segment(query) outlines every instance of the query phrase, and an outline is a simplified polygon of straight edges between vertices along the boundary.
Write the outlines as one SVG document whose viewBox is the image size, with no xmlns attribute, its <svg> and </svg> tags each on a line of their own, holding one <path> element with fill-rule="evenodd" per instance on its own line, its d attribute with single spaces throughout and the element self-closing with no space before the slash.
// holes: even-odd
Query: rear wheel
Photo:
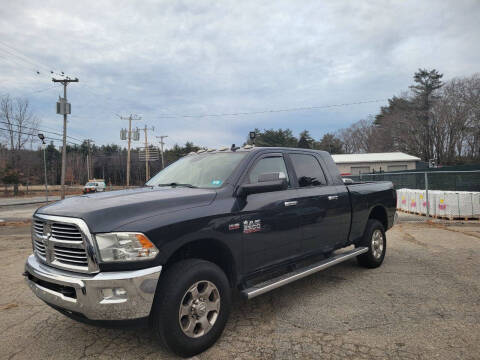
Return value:
<svg viewBox="0 0 480 360">
<path fill-rule="evenodd" d="M 374 268 L 379 267 L 382 263 L 384 259 L 386 251 L 386 239 L 385 230 L 382 224 L 377 220 L 373 219 L 369 219 L 366 228 L 362 241 L 358 244 L 359 246 L 368 247 L 368 252 L 365 253 L 357 257 L 357 260 L 360 265 L 369 268 Z"/>
<path fill-rule="evenodd" d="M 227 277 L 217 265 L 207 261 L 196 259 L 187 259 L 174 264 L 162 275 L 152 310 L 152 323 L 161 341 L 172 351 L 179 355 L 187 357 L 197 354 L 207 349 L 216 342 L 223 330 L 229 315 L 231 299 L 231 291 Z"/>
</svg>

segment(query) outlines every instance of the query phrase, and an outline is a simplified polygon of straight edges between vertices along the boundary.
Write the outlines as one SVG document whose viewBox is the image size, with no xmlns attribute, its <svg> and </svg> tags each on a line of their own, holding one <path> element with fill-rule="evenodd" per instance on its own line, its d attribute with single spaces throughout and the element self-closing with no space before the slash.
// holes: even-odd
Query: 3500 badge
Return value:
<svg viewBox="0 0 480 360">
<path fill-rule="evenodd" d="M 243 223 L 243 233 L 247 234 L 250 233 L 257 232 L 261 231 L 261 220 L 257 219 L 259 220 L 249 220 L 251 221 L 245 220 Z"/>
</svg>

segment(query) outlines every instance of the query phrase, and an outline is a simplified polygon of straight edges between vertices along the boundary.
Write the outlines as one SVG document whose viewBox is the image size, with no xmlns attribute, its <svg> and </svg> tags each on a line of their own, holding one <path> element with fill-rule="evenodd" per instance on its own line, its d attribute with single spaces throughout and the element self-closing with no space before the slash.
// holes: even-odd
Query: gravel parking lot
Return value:
<svg viewBox="0 0 480 360">
<path fill-rule="evenodd" d="M 369 270 L 358 267 L 354 260 L 344 263 L 250 301 L 235 300 L 232 315 L 223 336 L 214 347 L 196 358 L 203 359 L 320 359 L 480 359 L 480 225 L 430 225 L 423 223 L 401 223 L 388 232 L 388 248 L 385 263 L 379 269 Z M 28 225 L 0 226 L 0 251 L 2 290 L 0 294 L 0 359 L 169 359 L 173 357 L 161 348 L 147 329 L 128 330 L 99 328 L 78 323 L 63 316 L 36 299 L 24 283 L 22 274 L 24 262 L 31 249 Z"/>
</svg>

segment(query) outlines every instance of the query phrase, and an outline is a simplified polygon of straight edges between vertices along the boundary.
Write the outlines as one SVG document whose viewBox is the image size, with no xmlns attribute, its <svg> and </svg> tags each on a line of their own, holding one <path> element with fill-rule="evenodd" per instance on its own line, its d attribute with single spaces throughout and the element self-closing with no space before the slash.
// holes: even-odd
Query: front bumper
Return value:
<svg viewBox="0 0 480 360">
<path fill-rule="evenodd" d="M 131 320 L 149 316 L 162 266 L 133 271 L 105 272 L 91 275 L 75 273 L 54 268 L 46 265 L 38 261 L 35 255 L 30 255 L 26 262 L 25 269 L 26 282 L 32 290 L 40 299 L 53 306 L 76 314 L 80 314 L 91 320 Z"/>
</svg>

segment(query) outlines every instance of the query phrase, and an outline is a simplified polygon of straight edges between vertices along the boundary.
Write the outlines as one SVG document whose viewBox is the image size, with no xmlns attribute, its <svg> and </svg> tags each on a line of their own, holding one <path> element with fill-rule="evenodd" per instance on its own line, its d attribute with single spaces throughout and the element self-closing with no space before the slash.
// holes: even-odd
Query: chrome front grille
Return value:
<svg viewBox="0 0 480 360">
<path fill-rule="evenodd" d="M 83 239 L 80 230 L 74 225 L 67 224 L 63 223 L 55 223 L 55 222 L 51 224 L 51 236 L 56 239 L 65 241 L 78 242 L 82 242 Z"/>
<path fill-rule="evenodd" d="M 52 266 L 63 269 L 74 271 L 89 273 L 98 271 L 98 265 L 94 257 L 93 251 L 88 252 L 93 255 L 88 255 L 86 250 L 89 246 L 92 250 L 92 238 L 87 226 L 81 219 L 36 214 L 32 223 L 32 240 L 34 253 L 38 256 L 40 260 Z"/>
<path fill-rule="evenodd" d="M 34 239 L 33 242 L 33 246 L 34 252 L 35 252 L 39 255 L 44 258 L 46 257 L 46 248 L 42 241 L 38 240 L 39 239 Z"/>
<path fill-rule="evenodd" d="M 33 230 L 37 235 L 42 236 L 43 234 L 43 229 L 44 223 L 43 221 L 35 220 L 33 222 Z"/>
<path fill-rule="evenodd" d="M 68 264 L 74 266 L 82 266 L 88 268 L 88 260 L 87 255 L 84 249 L 78 249 L 66 247 L 62 246 L 54 245 L 54 259 L 64 264 Z"/>
</svg>

